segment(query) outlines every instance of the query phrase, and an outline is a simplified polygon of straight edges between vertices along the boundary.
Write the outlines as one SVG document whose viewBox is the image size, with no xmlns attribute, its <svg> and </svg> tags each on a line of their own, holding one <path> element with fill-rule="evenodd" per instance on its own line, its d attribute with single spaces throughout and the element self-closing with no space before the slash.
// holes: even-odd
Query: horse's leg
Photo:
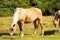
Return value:
<svg viewBox="0 0 60 40">
<path fill-rule="evenodd" d="M 36 19 L 33 23 L 34 25 L 34 31 L 33 36 L 37 35 L 36 34 L 37 27 L 38 27 L 36 23 Z"/>
<path fill-rule="evenodd" d="M 23 37 L 24 36 L 23 29 L 23 23 L 25 22 L 22 22 L 18 21 L 18 23 L 20 31 L 20 36 Z"/>
<path fill-rule="evenodd" d="M 41 33 L 43 37 L 44 34 L 44 27 L 43 26 L 41 18 L 40 20 L 39 18 L 38 23 L 41 27 Z"/>
</svg>

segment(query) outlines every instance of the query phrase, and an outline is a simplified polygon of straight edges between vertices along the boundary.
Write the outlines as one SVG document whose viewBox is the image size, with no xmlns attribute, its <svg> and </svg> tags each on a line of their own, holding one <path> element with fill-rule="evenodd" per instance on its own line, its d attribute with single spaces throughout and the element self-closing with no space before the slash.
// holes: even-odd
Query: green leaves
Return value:
<svg viewBox="0 0 60 40">
<path fill-rule="evenodd" d="M 0 17 L 12 16 L 14 12 L 14 8 L 0 8 Z"/>
<path fill-rule="evenodd" d="M 44 16 L 45 15 L 54 15 L 56 11 L 60 9 L 60 0 L 0 0 L 0 16 L 4 16 L 5 15 L 6 16 L 12 16 L 16 7 L 20 7 L 27 8 L 32 7 L 36 7 L 42 10 Z M 5 11 L 4 12 L 4 10 L 5 10 Z M 7 13 L 8 13 L 8 14 L 7 15 Z M 11 13 L 11 14 L 10 15 L 10 13 Z M 4 14 L 4 15 L 3 15 L 3 14 Z"/>
</svg>

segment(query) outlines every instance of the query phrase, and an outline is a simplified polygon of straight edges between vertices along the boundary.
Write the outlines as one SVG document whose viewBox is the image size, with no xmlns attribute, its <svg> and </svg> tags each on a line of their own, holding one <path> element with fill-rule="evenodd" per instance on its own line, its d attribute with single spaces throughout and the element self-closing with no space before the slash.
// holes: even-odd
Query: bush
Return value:
<svg viewBox="0 0 60 40">
<path fill-rule="evenodd" d="M 14 9 L 12 8 L 0 8 L 0 17 L 12 16 L 14 12 Z"/>
<path fill-rule="evenodd" d="M 15 8 L 18 7 L 28 8 L 31 7 L 36 7 L 42 10 L 44 16 L 45 15 L 54 15 L 56 11 L 60 9 L 60 0 L 0 0 L 0 16 L 6 16 L 4 17 L 8 16 L 12 16 L 14 13 Z"/>
</svg>

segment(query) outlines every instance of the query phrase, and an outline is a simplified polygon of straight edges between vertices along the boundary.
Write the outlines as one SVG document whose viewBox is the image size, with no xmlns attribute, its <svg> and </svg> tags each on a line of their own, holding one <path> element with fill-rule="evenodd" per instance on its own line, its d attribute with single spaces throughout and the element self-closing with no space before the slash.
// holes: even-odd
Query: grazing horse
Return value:
<svg viewBox="0 0 60 40">
<path fill-rule="evenodd" d="M 55 14 L 53 22 L 54 26 L 54 27 L 58 28 L 58 20 L 60 17 L 60 10 L 58 10 Z M 60 21 L 60 20 L 59 19 L 59 21 Z"/>
<path fill-rule="evenodd" d="M 10 35 L 12 36 L 13 35 L 15 31 L 15 27 L 16 23 L 18 23 L 20 31 L 20 36 L 23 37 L 24 35 L 23 31 L 24 23 L 28 23 L 33 22 L 34 26 L 34 30 L 33 34 L 36 35 L 36 31 L 38 26 L 37 27 L 36 21 L 38 21 L 38 25 L 42 26 L 41 27 L 41 32 L 43 37 L 44 33 L 44 28 L 42 22 L 42 11 L 40 9 L 32 7 L 33 8 L 26 8 L 28 9 L 20 8 L 16 8 L 16 10 L 13 17 L 13 21 L 10 27 Z"/>
</svg>

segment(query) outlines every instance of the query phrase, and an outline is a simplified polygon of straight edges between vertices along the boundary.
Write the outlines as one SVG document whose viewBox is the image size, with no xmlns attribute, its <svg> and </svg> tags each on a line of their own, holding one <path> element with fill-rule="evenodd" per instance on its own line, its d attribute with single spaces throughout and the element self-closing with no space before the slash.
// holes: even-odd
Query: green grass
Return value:
<svg viewBox="0 0 60 40">
<path fill-rule="evenodd" d="M 33 24 L 32 23 L 28 24 L 24 24 L 24 31 L 25 35 L 22 39 L 19 35 L 19 31 L 20 33 L 18 25 L 16 25 L 16 31 L 14 36 L 9 36 L 9 27 L 12 21 L 12 17 L 0 17 L 0 40 L 60 40 L 60 28 L 58 28 L 58 31 L 53 31 L 54 27 L 53 29 L 53 24 L 52 23 L 53 17 L 51 16 L 43 16 L 43 24 L 45 28 L 45 33 L 46 35 L 42 37 L 40 34 L 41 33 L 41 29 L 38 28 L 37 33 L 37 35 L 33 37 L 32 35 L 34 28 Z"/>
</svg>

